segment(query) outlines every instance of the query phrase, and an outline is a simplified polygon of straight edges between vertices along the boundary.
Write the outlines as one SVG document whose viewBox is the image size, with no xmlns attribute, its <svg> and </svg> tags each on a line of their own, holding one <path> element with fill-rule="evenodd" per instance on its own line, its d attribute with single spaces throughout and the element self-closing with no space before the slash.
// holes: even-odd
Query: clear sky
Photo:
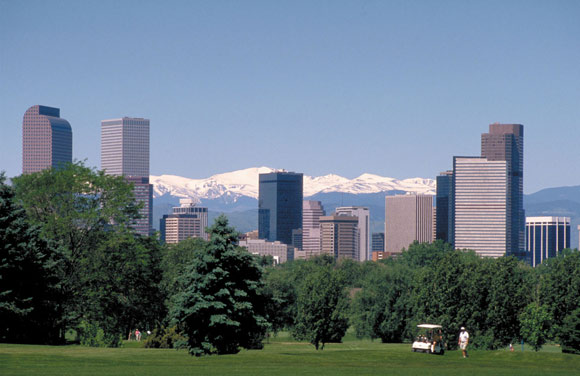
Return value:
<svg viewBox="0 0 580 376">
<path fill-rule="evenodd" d="M 128 116 L 151 119 L 151 173 L 199 178 L 247 167 L 266 166 L 319 175 L 334 173 L 352 178 L 366 172 L 398 178 L 433 177 L 452 166 L 452 155 L 480 155 L 480 136 L 492 122 L 525 124 L 525 192 L 530 193 L 546 187 L 580 184 L 580 1 L 363 1 L 121 1 L 32 1 L 0 0 L 0 169 L 10 176 L 21 174 L 22 117 L 27 108 L 36 104 L 58 107 L 73 129 L 73 156 L 100 167 L 100 120 Z"/>
</svg>

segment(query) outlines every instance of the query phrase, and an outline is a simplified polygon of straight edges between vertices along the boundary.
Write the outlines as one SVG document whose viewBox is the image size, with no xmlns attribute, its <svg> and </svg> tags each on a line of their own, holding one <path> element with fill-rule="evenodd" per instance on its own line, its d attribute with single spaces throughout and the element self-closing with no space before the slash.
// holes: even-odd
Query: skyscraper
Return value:
<svg viewBox="0 0 580 376">
<path fill-rule="evenodd" d="M 123 176 L 134 185 L 134 192 L 136 200 L 143 203 L 143 207 L 140 211 L 141 218 L 137 220 L 134 227 L 139 234 L 146 236 L 152 233 L 152 196 L 153 188 L 149 181 L 149 131 L 150 123 L 148 119 L 123 117 L 118 119 L 105 120 L 101 121 L 101 167 L 107 174 Z"/>
<path fill-rule="evenodd" d="M 454 226 L 454 214 L 453 210 L 454 206 L 453 191 L 453 171 L 447 171 L 441 173 L 436 179 L 436 230 L 435 239 L 444 241 L 452 245 L 454 242 L 453 236 Z"/>
<path fill-rule="evenodd" d="M 508 190 L 508 170 L 506 161 L 491 161 L 481 157 L 454 157 L 454 203 L 455 218 L 454 243 L 456 249 L 471 249 L 481 256 L 496 257 L 504 256 L 511 246 L 511 213 L 509 209 Z"/>
<path fill-rule="evenodd" d="M 372 252 L 384 252 L 384 232 L 379 232 L 377 233 L 372 233 Z"/>
<path fill-rule="evenodd" d="M 369 252 L 370 244 L 370 225 L 369 220 L 370 216 L 369 212 L 369 208 L 365 207 L 352 206 L 350 207 L 339 207 L 335 209 L 336 215 L 354 216 L 359 219 L 358 225 L 359 239 L 358 238 L 359 248 L 356 255 L 356 259 L 360 261 L 365 261 L 371 259 Z"/>
<path fill-rule="evenodd" d="M 342 215 L 332 215 L 330 216 L 324 216 L 320 217 L 321 247 L 321 253 L 332 255 L 336 259 L 347 258 L 355 260 L 359 249 L 358 238 L 358 225 L 359 219 L 358 217 Z"/>
<path fill-rule="evenodd" d="M 306 257 L 311 257 L 320 254 L 321 249 L 320 246 L 320 217 L 325 216 L 326 214 L 320 201 L 303 201 L 303 236 L 302 249 L 305 253 Z"/>
<path fill-rule="evenodd" d="M 560 251 L 566 248 L 570 248 L 570 217 L 526 217 L 526 249 L 530 258 L 530 264 L 535 267 L 547 259 L 558 255 Z"/>
<path fill-rule="evenodd" d="M 485 158 L 489 161 L 506 161 L 508 174 L 507 202 L 510 220 L 508 238 L 508 248 L 506 252 L 507 255 L 513 255 L 521 259 L 525 259 L 525 214 L 523 206 L 523 174 L 524 168 L 523 164 L 524 148 L 524 132 L 523 125 L 519 124 L 503 124 L 495 123 L 489 125 L 489 133 L 485 133 L 481 135 L 481 156 Z"/>
<path fill-rule="evenodd" d="M 415 194 L 386 196 L 385 201 L 385 252 L 398 253 L 415 241 L 424 242 L 432 242 L 433 228 L 432 220 L 433 218 L 433 197 L 429 195 Z"/>
<path fill-rule="evenodd" d="M 60 118 L 60 109 L 40 105 L 36 105 L 29 108 L 25 113 L 23 119 L 23 173 L 30 173 L 72 162 L 72 130 L 68 121 L 64 119 Z"/>
<path fill-rule="evenodd" d="M 269 173 L 259 175 L 259 211 L 258 226 L 260 239 L 266 239 L 272 242 L 279 241 L 288 245 L 292 244 L 292 230 L 298 229 L 302 229 L 303 178 L 303 174 L 299 173 L 282 171 Z"/>
<path fill-rule="evenodd" d="M 173 207 L 173 214 L 165 215 L 160 219 L 160 224 L 161 240 L 169 244 L 175 244 L 188 238 L 197 237 L 208 241 L 208 234 L 204 231 L 208 226 L 208 208 L 196 206 L 193 200 L 189 199 L 180 199 L 180 207 Z"/>
</svg>

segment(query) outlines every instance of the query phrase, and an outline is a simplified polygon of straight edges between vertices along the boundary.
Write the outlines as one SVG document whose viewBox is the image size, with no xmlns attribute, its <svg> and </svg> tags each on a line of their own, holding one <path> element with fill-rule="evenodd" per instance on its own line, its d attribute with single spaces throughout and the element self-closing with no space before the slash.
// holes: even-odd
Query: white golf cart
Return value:
<svg viewBox="0 0 580 376">
<path fill-rule="evenodd" d="M 443 355 L 444 353 L 444 347 L 443 338 L 441 333 L 442 325 L 426 324 L 420 324 L 416 326 L 419 328 L 419 333 L 412 345 L 412 352 L 420 352 Z"/>
</svg>

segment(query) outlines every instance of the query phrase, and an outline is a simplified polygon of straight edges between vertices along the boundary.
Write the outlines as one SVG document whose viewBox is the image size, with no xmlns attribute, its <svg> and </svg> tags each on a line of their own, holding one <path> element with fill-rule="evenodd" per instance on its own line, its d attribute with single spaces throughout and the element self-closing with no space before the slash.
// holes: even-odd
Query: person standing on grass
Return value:
<svg viewBox="0 0 580 376">
<path fill-rule="evenodd" d="M 467 358 L 467 348 L 469 341 L 469 335 L 465 328 L 466 327 L 461 327 L 461 332 L 460 332 L 458 344 L 462 350 L 463 358 Z"/>
</svg>

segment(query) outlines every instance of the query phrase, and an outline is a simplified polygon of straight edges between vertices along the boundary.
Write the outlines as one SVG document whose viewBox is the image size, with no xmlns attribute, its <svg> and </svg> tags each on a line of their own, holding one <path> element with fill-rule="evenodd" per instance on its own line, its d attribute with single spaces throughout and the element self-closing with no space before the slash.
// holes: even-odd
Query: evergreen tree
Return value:
<svg viewBox="0 0 580 376">
<path fill-rule="evenodd" d="M 209 229 L 210 241 L 205 250 L 193 253 L 193 260 L 178 281 L 180 290 L 173 298 L 172 316 L 181 332 L 188 336 L 187 346 L 191 355 L 200 356 L 206 354 L 226 354 L 237 353 L 240 348 L 260 348 L 268 326 L 265 316 L 265 299 L 261 292 L 262 269 L 257 265 L 255 258 L 244 249 L 237 247 L 238 233 L 228 225 L 227 217 L 221 215 Z"/>
<path fill-rule="evenodd" d="M 60 259 L 59 254 L 48 242 L 41 237 L 39 228 L 28 224 L 24 209 L 14 202 L 14 194 L 12 188 L 5 184 L 5 175 L 0 172 L 0 341 L 5 342 L 34 343 L 56 343 L 59 338 L 59 325 L 62 313 L 62 309 L 56 287 L 57 283 L 56 272 Z"/>
</svg>

